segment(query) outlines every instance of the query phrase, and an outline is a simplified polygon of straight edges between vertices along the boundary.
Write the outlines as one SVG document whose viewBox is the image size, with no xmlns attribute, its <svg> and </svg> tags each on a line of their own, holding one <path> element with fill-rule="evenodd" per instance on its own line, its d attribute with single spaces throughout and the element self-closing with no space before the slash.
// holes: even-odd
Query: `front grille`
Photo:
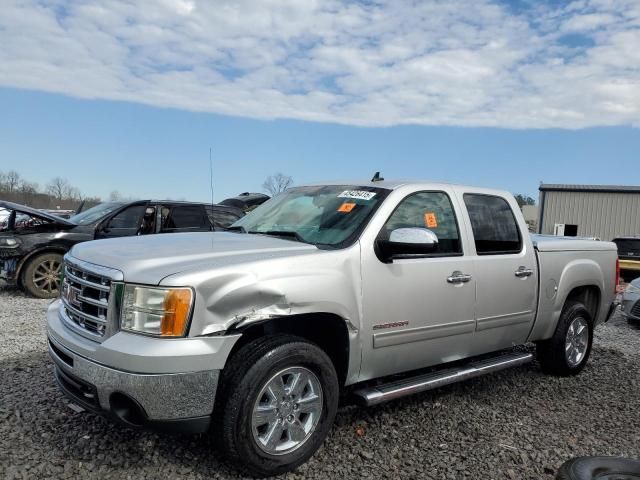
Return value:
<svg viewBox="0 0 640 480">
<path fill-rule="evenodd" d="M 638 300 L 632 308 L 631 311 L 631 315 L 638 317 L 640 317 L 640 300 Z"/>
<path fill-rule="evenodd" d="M 111 279 L 102 275 L 81 268 L 65 261 L 64 278 L 62 294 L 63 307 L 67 318 L 75 326 L 91 336 L 99 338 L 104 336 L 107 326 L 109 299 L 111 287 Z"/>
</svg>

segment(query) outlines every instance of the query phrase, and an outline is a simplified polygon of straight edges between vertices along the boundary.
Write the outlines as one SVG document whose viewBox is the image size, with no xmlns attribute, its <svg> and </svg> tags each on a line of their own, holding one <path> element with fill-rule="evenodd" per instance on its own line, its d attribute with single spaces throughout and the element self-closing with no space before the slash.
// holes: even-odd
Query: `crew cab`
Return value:
<svg viewBox="0 0 640 480">
<path fill-rule="evenodd" d="M 130 202 L 106 202 L 66 219 L 48 212 L 9 202 L 0 201 L 0 211 L 4 212 L 0 226 L 0 279 L 12 286 L 17 284 L 37 298 L 54 298 L 59 296 L 60 268 L 63 256 L 73 245 L 89 240 L 160 233 L 222 230 L 245 214 L 242 210 L 228 206 L 166 200 L 162 201 L 142 200 Z"/>
<path fill-rule="evenodd" d="M 341 393 L 363 405 L 372 405 L 531 361 L 535 354 L 520 346 L 535 341 L 535 353 L 543 371 L 560 376 L 576 375 L 585 367 L 591 351 L 594 328 L 612 315 L 618 277 L 615 243 L 530 235 L 515 199 L 508 192 L 438 183 L 373 181 L 294 187 L 262 204 L 222 233 L 195 233 L 116 239 L 77 245 L 66 255 L 62 298 L 51 305 L 47 313 L 49 346 L 60 388 L 77 404 L 133 427 L 149 427 L 191 432 L 211 431 L 224 453 L 242 469 L 253 475 L 273 475 L 294 469 L 316 452 L 332 426 Z"/>
</svg>

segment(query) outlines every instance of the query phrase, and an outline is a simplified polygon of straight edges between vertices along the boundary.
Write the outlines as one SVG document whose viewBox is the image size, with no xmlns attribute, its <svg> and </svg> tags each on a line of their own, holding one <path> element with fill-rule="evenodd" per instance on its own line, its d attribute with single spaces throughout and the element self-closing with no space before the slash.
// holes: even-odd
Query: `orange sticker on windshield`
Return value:
<svg viewBox="0 0 640 480">
<path fill-rule="evenodd" d="M 345 202 L 336 210 L 339 212 L 348 213 L 352 211 L 356 206 L 356 203 L 351 203 Z"/>
<path fill-rule="evenodd" d="M 437 228 L 438 224 L 437 223 L 437 219 L 435 213 L 431 212 L 424 214 L 424 221 L 427 228 Z"/>
</svg>

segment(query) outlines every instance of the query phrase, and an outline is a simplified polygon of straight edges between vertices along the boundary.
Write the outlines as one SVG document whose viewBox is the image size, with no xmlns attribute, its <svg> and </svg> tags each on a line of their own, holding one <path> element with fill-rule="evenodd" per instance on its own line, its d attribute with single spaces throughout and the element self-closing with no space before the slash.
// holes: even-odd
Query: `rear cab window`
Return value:
<svg viewBox="0 0 640 480">
<path fill-rule="evenodd" d="M 523 239 L 514 214 L 508 202 L 502 197 L 484 194 L 466 193 L 462 196 L 471 222 L 477 255 L 498 255 L 517 254 L 521 252 L 523 247 Z"/>
<path fill-rule="evenodd" d="M 636 238 L 616 238 L 612 241 L 617 245 L 618 249 L 618 255 L 620 259 L 624 259 L 635 260 L 640 261 L 640 237 Z"/>
</svg>

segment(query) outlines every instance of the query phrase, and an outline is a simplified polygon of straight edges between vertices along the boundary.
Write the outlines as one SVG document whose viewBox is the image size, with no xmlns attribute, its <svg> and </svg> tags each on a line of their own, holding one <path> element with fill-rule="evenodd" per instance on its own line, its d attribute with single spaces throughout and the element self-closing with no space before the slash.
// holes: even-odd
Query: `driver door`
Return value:
<svg viewBox="0 0 640 480">
<path fill-rule="evenodd" d="M 139 204 L 126 207 L 113 216 L 99 227 L 96 233 L 96 239 L 121 237 L 126 236 L 134 236 L 138 234 L 143 225 L 143 218 L 147 205 L 145 204 Z"/>
<path fill-rule="evenodd" d="M 380 257 L 373 245 L 362 246 L 363 312 L 363 356 L 361 380 L 393 374 L 460 359 L 470 355 L 475 327 L 474 309 L 476 284 L 473 260 L 463 250 L 460 216 L 454 207 L 454 196 L 452 192 L 438 191 L 426 191 L 411 194 L 404 198 L 387 220 L 378 237 L 388 238 L 391 231 L 400 228 L 427 228 L 438 236 L 438 246 L 432 253 L 419 255 L 406 255 L 388 260 Z"/>
</svg>

